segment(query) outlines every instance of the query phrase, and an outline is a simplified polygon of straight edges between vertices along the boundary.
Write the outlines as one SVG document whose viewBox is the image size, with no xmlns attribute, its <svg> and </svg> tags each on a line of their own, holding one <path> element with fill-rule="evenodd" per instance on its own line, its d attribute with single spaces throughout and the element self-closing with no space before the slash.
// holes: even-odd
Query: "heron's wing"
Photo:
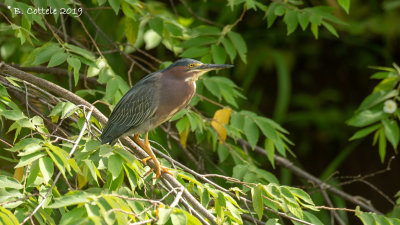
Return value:
<svg viewBox="0 0 400 225">
<path fill-rule="evenodd" d="M 108 121 L 101 135 L 102 143 L 112 142 L 119 137 L 129 130 L 139 126 L 148 119 L 155 113 L 158 103 L 158 97 L 157 88 L 154 75 L 149 77 L 147 77 L 140 81 L 121 98 L 112 112 Z"/>
</svg>

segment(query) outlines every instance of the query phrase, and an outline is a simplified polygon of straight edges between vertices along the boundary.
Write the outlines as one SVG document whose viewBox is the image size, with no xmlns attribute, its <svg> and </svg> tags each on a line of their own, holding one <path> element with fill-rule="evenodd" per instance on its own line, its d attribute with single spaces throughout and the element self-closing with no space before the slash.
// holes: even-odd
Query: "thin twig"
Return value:
<svg viewBox="0 0 400 225">
<path fill-rule="evenodd" d="M 170 206 L 172 208 L 176 207 L 178 204 L 182 196 L 184 189 L 185 188 L 181 187 L 179 192 L 176 196 L 174 200 Z"/>
<path fill-rule="evenodd" d="M 345 224 L 342 219 L 341 219 L 339 215 L 335 210 L 331 210 L 331 215 L 332 221 L 331 219 L 331 224 L 334 225 L 334 220 L 335 218 L 337 222 L 341 225 L 345 225 Z M 321 188 L 321 192 L 326 202 L 329 206 L 333 208 L 333 204 L 326 191 L 326 190 Z"/>
<path fill-rule="evenodd" d="M 65 20 L 64 15 L 60 15 L 61 21 L 61 26 L 64 38 L 64 42 L 68 43 L 68 37 L 65 24 Z"/>
<path fill-rule="evenodd" d="M 207 19 L 203 17 L 197 15 L 190 7 L 185 0 L 180 0 L 180 1 L 184 6 L 190 14 L 191 14 L 197 19 L 205 23 L 207 23 L 215 26 L 222 27 L 224 26 L 220 24 Z"/>
<path fill-rule="evenodd" d="M 127 76 L 128 76 L 128 83 L 131 89 L 133 87 L 132 80 L 132 76 L 131 78 L 132 74 L 133 68 L 135 64 L 136 63 L 132 62 L 130 68 L 129 68 Z"/>
<path fill-rule="evenodd" d="M 28 198 L 36 196 L 39 196 L 39 194 L 35 193 L 36 194 L 31 194 L 31 195 L 23 197 L 13 200 L 2 202 L 1 201 L 0 206 L 16 202 L 28 199 Z"/>
<path fill-rule="evenodd" d="M 138 65 L 139 68 L 148 73 L 152 72 L 151 71 L 144 67 L 134 59 L 128 55 L 128 54 L 123 51 L 120 50 L 118 45 L 107 36 L 103 31 L 95 22 L 90 16 L 87 12 L 84 11 L 85 16 L 88 18 L 89 22 L 93 25 L 97 32 L 99 32 L 112 46 L 113 44 L 114 49 L 118 49 L 120 52 L 122 54 L 130 60 Z"/>
<path fill-rule="evenodd" d="M 88 36 L 90 39 L 92 43 L 95 47 L 97 51 L 103 59 L 105 59 L 104 55 L 102 53 L 97 44 L 93 38 L 90 34 L 82 20 L 78 17 L 77 18 L 77 19 L 81 25 L 85 32 Z"/>
</svg>

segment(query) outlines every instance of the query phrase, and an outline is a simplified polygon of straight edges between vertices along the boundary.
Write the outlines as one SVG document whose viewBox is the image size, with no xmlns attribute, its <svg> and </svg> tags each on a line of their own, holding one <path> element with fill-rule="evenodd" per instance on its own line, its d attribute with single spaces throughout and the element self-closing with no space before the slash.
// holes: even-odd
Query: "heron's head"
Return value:
<svg viewBox="0 0 400 225">
<path fill-rule="evenodd" d="M 187 58 L 183 58 L 176 61 L 172 64 L 165 70 L 173 70 L 175 75 L 188 81 L 191 80 L 195 81 L 202 75 L 207 72 L 214 70 L 216 70 L 233 67 L 233 65 L 223 64 L 205 64 L 197 60 Z"/>
</svg>

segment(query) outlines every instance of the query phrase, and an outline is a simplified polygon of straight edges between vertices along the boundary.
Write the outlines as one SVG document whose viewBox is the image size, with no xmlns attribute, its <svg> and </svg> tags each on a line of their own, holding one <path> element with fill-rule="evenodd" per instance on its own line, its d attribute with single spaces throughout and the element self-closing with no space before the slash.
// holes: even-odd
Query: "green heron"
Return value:
<svg viewBox="0 0 400 225">
<path fill-rule="evenodd" d="M 133 140 L 150 156 L 142 160 L 144 164 L 151 158 L 156 166 L 156 178 L 160 177 L 162 172 L 170 173 L 167 168 L 161 166 L 151 149 L 148 138 L 148 132 L 152 129 L 169 120 L 175 114 L 183 108 L 187 106 L 194 95 L 196 91 L 196 80 L 203 74 L 209 71 L 233 67 L 232 65 L 220 64 L 204 64 L 199 61 L 192 59 L 183 58 L 176 61 L 167 68 L 163 70 L 152 73 L 142 79 L 121 98 L 112 112 L 108 121 L 101 135 L 102 144 L 109 143 L 114 146 L 118 138 L 133 134 Z M 140 140 L 139 134 L 145 134 L 144 142 Z"/>
</svg>

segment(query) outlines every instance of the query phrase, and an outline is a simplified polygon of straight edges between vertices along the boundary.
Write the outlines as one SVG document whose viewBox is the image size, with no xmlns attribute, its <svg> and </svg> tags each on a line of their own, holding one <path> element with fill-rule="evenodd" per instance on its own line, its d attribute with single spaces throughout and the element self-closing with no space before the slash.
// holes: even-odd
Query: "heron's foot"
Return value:
<svg viewBox="0 0 400 225">
<path fill-rule="evenodd" d="M 171 169 L 168 168 L 163 166 L 161 166 L 158 168 L 157 166 L 156 171 L 156 177 L 153 179 L 159 179 L 161 177 L 161 173 L 167 173 L 171 175 L 171 176 L 175 176 L 174 175 L 171 170 Z M 151 168 L 144 176 L 145 177 L 155 169 Z"/>
<path fill-rule="evenodd" d="M 160 170 L 161 168 L 161 172 L 166 173 L 167 173 L 172 176 L 174 176 L 174 175 L 171 169 L 168 168 L 163 166 L 159 166 L 161 167 Z M 157 176 L 156 177 L 157 179 Z"/>
<path fill-rule="evenodd" d="M 153 158 L 149 156 L 149 157 L 144 158 L 141 160 L 143 164 L 145 164 L 146 165 L 148 160 L 152 159 Z"/>
</svg>

